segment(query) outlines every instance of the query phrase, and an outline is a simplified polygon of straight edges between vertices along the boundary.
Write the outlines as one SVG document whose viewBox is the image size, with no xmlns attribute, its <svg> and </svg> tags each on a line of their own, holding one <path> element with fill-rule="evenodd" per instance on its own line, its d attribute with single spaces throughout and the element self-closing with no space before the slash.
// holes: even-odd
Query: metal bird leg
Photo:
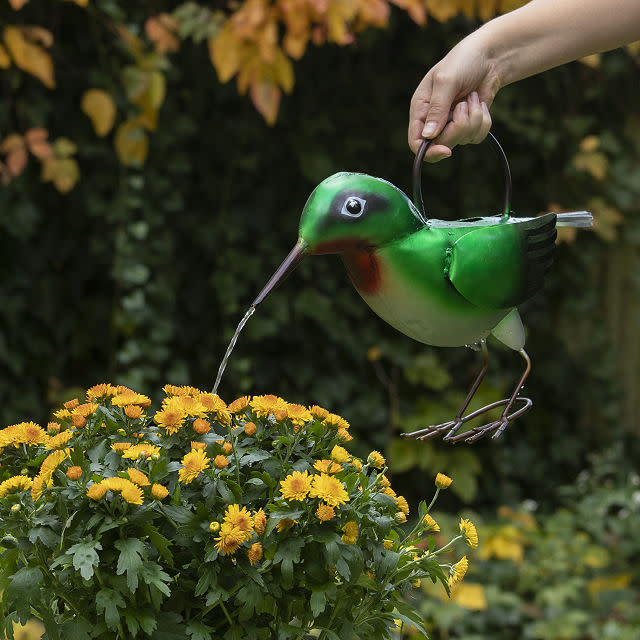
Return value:
<svg viewBox="0 0 640 640">
<path fill-rule="evenodd" d="M 510 397 L 487 405 L 467 415 L 463 415 L 486 374 L 489 364 L 489 357 L 485 341 L 483 339 L 481 346 L 484 364 L 460 409 L 453 420 L 409 433 L 401 434 L 403 438 L 415 438 L 419 440 L 425 440 L 433 438 L 446 431 L 443 440 L 449 442 L 455 443 L 460 441 L 473 442 L 494 431 L 493 438 L 499 437 L 509 424 L 530 409 L 532 405 L 531 399 L 517 396 L 531 370 L 531 361 L 525 350 L 521 348 L 519 352 L 526 362 L 526 367 L 518 383 Z M 460 434 L 456 434 L 462 425 L 479 416 L 499 406 L 505 406 L 502 415 L 499 420 L 482 425 Z M 512 413 L 510 412 L 517 401 L 524 402 L 523 406 Z"/>
</svg>

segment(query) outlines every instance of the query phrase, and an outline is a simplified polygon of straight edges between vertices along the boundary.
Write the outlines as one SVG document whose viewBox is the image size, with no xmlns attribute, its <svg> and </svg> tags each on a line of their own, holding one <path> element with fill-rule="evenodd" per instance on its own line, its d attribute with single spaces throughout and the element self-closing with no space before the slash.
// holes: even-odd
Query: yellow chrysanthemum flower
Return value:
<svg viewBox="0 0 640 640">
<path fill-rule="evenodd" d="M 463 556 L 451 569 L 451 574 L 448 581 L 450 587 L 462 581 L 468 569 L 468 565 L 469 565 L 467 557 Z"/>
<path fill-rule="evenodd" d="M 21 491 L 30 489 L 33 483 L 32 479 L 25 475 L 16 475 L 18 476 L 13 476 L 0 483 L 0 497 L 4 497 L 9 494 L 16 493 Z"/>
<path fill-rule="evenodd" d="M 318 507 L 316 511 L 316 515 L 320 521 L 324 522 L 330 520 L 335 517 L 335 512 L 334 508 L 327 504 L 321 502 Z"/>
<path fill-rule="evenodd" d="M 350 465 L 356 469 L 357 471 L 361 471 L 363 467 L 362 461 L 358 458 L 354 458 L 350 461 Z"/>
<path fill-rule="evenodd" d="M 472 522 L 467 519 L 461 518 L 459 525 L 460 532 L 462 533 L 465 542 L 469 547 L 473 548 L 477 548 L 479 541 L 477 531 L 475 526 Z"/>
<path fill-rule="evenodd" d="M 263 553 L 263 549 L 261 543 L 256 542 L 249 548 L 248 553 L 248 557 L 249 561 L 252 566 L 258 562 L 259 562 L 262 557 Z"/>
<path fill-rule="evenodd" d="M 122 452 L 127 450 L 131 448 L 132 444 L 127 442 L 122 442 L 118 443 L 114 443 L 111 445 L 111 449 L 117 452 Z"/>
<path fill-rule="evenodd" d="M 353 438 L 347 429 L 342 428 L 337 430 L 337 435 L 342 441 L 346 442 L 350 442 Z"/>
<path fill-rule="evenodd" d="M 131 481 L 135 484 L 141 487 L 145 486 L 149 486 L 151 484 L 146 474 L 138 469 L 129 467 L 127 470 L 127 473 Z"/>
<path fill-rule="evenodd" d="M 142 407 L 138 405 L 126 405 L 124 408 L 124 412 L 127 417 L 133 420 L 142 418 L 144 415 Z"/>
<path fill-rule="evenodd" d="M 243 428 L 246 435 L 251 436 L 255 435 L 257 431 L 257 427 L 254 422 L 246 422 Z"/>
<path fill-rule="evenodd" d="M 70 450 L 66 449 L 64 450 L 56 450 L 49 454 L 43 461 L 40 467 L 39 476 L 43 477 L 45 482 L 48 483 L 51 479 L 56 469 L 68 455 Z"/>
<path fill-rule="evenodd" d="M 245 533 L 238 528 L 233 526 L 228 523 L 223 523 L 220 528 L 219 535 L 215 540 L 216 540 L 215 548 L 225 556 L 228 555 L 233 555 L 245 540 Z"/>
<path fill-rule="evenodd" d="M 44 429 L 33 422 L 23 422 L 7 427 L 4 431 L 1 447 L 12 445 L 16 447 L 20 444 L 33 445 L 47 444 L 50 438 Z"/>
<path fill-rule="evenodd" d="M 283 412 L 283 417 L 287 417 L 287 407 L 288 403 L 283 399 L 274 395 L 268 394 L 270 395 L 255 396 L 251 399 L 250 404 L 255 414 L 259 417 L 265 417 L 269 415 L 273 415 Z"/>
<path fill-rule="evenodd" d="M 308 409 L 304 406 L 299 404 L 289 404 L 286 409 L 287 409 L 287 417 L 291 420 L 293 424 L 299 427 L 310 421 L 312 418 L 312 416 Z"/>
<path fill-rule="evenodd" d="M 169 490 L 163 485 L 156 483 L 154 483 L 151 488 L 152 496 L 158 500 L 162 500 L 169 495 Z"/>
<path fill-rule="evenodd" d="M 311 488 L 311 478 L 306 470 L 304 472 L 294 471 L 283 480 L 280 481 L 281 487 L 280 492 L 284 499 L 300 501 L 304 500 L 307 496 Z"/>
<path fill-rule="evenodd" d="M 140 458 L 150 459 L 155 454 L 160 454 L 160 448 L 148 443 L 138 443 L 140 444 L 133 445 L 123 451 L 122 457 L 126 459 L 130 459 L 134 460 Z"/>
<path fill-rule="evenodd" d="M 72 481 L 76 481 L 80 479 L 82 475 L 82 467 L 74 465 L 69 468 L 66 472 L 67 478 Z"/>
<path fill-rule="evenodd" d="M 228 466 L 229 462 L 228 458 L 224 455 L 220 454 L 215 456 L 214 461 L 215 468 L 222 469 Z"/>
<path fill-rule="evenodd" d="M 115 388 L 111 384 L 107 383 L 101 383 L 103 384 L 98 384 L 91 387 L 86 391 L 86 396 L 89 401 L 106 397 L 111 397 L 117 393 Z"/>
<path fill-rule="evenodd" d="M 323 419 L 323 423 L 338 430 L 343 429 L 348 430 L 350 425 L 346 420 L 337 414 L 330 413 Z"/>
<path fill-rule="evenodd" d="M 70 430 L 66 430 L 61 432 L 50 438 L 46 446 L 47 449 L 59 449 L 65 446 L 74 436 L 74 432 Z"/>
<path fill-rule="evenodd" d="M 331 459 L 340 464 L 348 462 L 350 458 L 350 454 L 342 447 L 338 445 L 335 445 L 332 450 L 330 454 Z"/>
<path fill-rule="evenodd" d="M 179 396 L 165 401 L 166 406 L 172 406 L 181 409 L 187 416 L 205 418 L 207 412 L 206 408 L 199 398 L 195 398 L 191 396 Z"/>
<path fill-rule="evenodd" d="M 313 417 L 319 420 L 323 420 L 329 416 L 329 411 L 317 405 L 314 405 L 309 408 L 309 411 Z"/>
<path fill-rule="evenodd" d="M 338 472 L 342 470 L 342 466 L 333 461 L 326 459 L 321 460 L 317 460 L 314 464 L 314 468 L 322 473 L 333 474 Z"/>
<path fill-rule="evenodd" d="M 394 544 L 393 540 L 389 539 L 384 539 L 383 541 L 383 545 L 386 550 L 389 550 L 393 548 Z"/>
<path fill-rule="evenodd" d="M 228 409 L 230 413 L 235 414 L 239 413 L 245 410 L 249 405 L 249 396 L 243 396 L 238 398 L 232 402 L 228 405 Z"/>
<path fill-rule="evenodd" d="M 379 451 L 375 450 L 370 452 L 368 456 L 367 461 L 370 465 L 378 469 L 382 469 L 386 463 L 385 459 Z"/>
<path fill-rule="evenodd" d="M 232 415 L 224 401 L 220 397 L 215 394 L 208 393 L 204 393 L 199 396 L 200 403 L 204 406 L 207 413 L 211 413 L 219 423 L 226 426 L 230 424 Z"/>
<path fill-rule="evenodd" d="M 258 536 L 261 536 L 264 532 L 266 528 L 267 520 L 266 512 L 261 508 L 256 511 L 253 517 L 253 524 L 254 530 Z"/>
<path fill-rule="evenodd" d="M 440 527 L 430 514 L 425 514 L 422 520 L 422 522 L 428 530 L 435 533 L 440 531 Z"/>
<path fill-rule="evenodd" d="M 63 420 L 70 418 L 72 414 L 70 413 L 72 412 L 65 408 L 63 408 L 53 412 L 53 415 L 56 419 Z"/>
<path fill-rule="evenodd" d="M 90 499 L 97 500 L 103 499 L 107 491 L 107 487 L 100 482 L 99 483 L 95 483 L 90 486 L 87 490 L 86 494 Z"/>
<path fill-rule="evenodd" d="M 173 405 L 168 405 L 163 407 L 163 409 L 155 413 L 154 418 L 155 423 L 166 431 L 170 435 L 178 432 L 183 427 L 185 419 L 187 416 L 186 412 L 180 407 Z"/>
<path fill-rule="evenodd" d="M 93 414 L 99 406 L 91 402 L 89 402 L 77 406 L 72 412 L 72 416 L 77 416 L 75 415 L 81 416 L 85 418 Z"/>
<path fill-rule="evenodd" d="M 68 409 L 71 410 L 78 406 L 80 401 L 76 398 L 70 400 L 63 403 L 63 406 Z"/>
<path fill-rule="evenodd" d="M 191 449 L 204 450 L 202 451 L 206 450 L 207 446 L 208 445 L 204 442 L 196 441 L 191 441 L 190 444 Z"/>
<path fill-rule="evenodd" d="M 226 509 L 223 522 L 228 524 L 235 528 L 237 528 L 245 534 L 245 539 L 249 539 L 253 530 L 253 518 L 248 510 L 244 507 L 241 508 L 238 504 L 231 504 Z"/>
<path fill-rule="evenodd" d="M 406 499 L 402 496 L 397 496 L 396 501 L 399 510 L 405 514 L 405 515 L 409 515 L 409 507 Z"/>
<path fill-rule="evenodd" d="M 336 507 L 349 501 L 349 497 L 344 487 L 343 483 L 336 478 L 327 474 L 322 473 L 313 477 L 312 485 L 309 496 L 319 498 L 331 506 Z"/>
<path fill-rule="evenodd" d="M 181 462 L 183 467 L 178 473 L 179 481 L 189 485 L 201 472 L 210 467 L 209 463 L 210 459 L 206 455 L 204 451 L 195 449 L 191 451 L 182 458 Z"/>
<path fill-rule="evenodd" d="M 211 430 L 211 425 L 206 419 L 202 418 L 196 418 L 193 423 L 192 427 L 195 432 L 200 435 L 203 435 L 207 433 Z"/>
<path fill-rule="evenodd" d="M 397 500 L 397 495 L 395 491 L 389 486 L 383 489 L 383 493 L 396 500 Z"/>
<path fill-rule="evenodd" d="M 438 473 L 435 479 L 435 486 L 439 489 L 446 489 L 452 484 L 452 479 L 444 474 Z"/>
<path fill-rule="evenodd" d="M 147 407 L 151 405 L 151 399 L 145 395 L 133 391 L 133 390 L 128 389 L 120 393 L 119 393 L 110 400 L 113 406 L 124 407 L 127 405 L 139 405 L 143 407 Z"/>
<path fill-rule="evenodd" d="M 343 541 L 345 537 L 349 539 L 354 541 L 349 543 L 353 543 L 357 540 L 358 532 L 358 524 L 354 521 L 349 521 L 341 528 L 344 532 Z"/>
<path fill-rule="evenodd" d="M 59 423 L 55 422 L 52 421 L 47 424 L 47 426 L 46 430 L 49 435 L 53 435 L 58 434 L 61 430 L 61 426 Z"/>
</svg>

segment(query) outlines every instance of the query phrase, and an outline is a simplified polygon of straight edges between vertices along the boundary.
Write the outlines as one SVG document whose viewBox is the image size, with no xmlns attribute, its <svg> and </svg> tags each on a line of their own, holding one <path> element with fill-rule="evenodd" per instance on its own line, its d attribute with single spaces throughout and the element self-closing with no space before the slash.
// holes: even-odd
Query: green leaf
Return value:
<svg viewBox="0 0 640 640">
<path fill-rule="evenodd" d="M 187 633 L 191 638 L 191 640 L 212 640 L 212 636 L 213 628 L 201 622 L 197 621 L 191 621 L 187 626 Z"/>
<path fill-rule="evenodd" d="M 314 617 L 319 616 L 324 610 L 326 606 L 326 593 L 325 589 L 319 590 L 314 589 L 311 596 L 310 603 L 311 610 Z"/>
<path fill-rule="evenodd" d="M 141 576 L 143 580 L 151 589 L 151 595 L 155 605 L 159 607 L 163 599 L 158 594 L 163 594 L 168 597 L 171 592 L 170 588 L 165 583 L 170 582 L 170 576 L 161 570 L 160 565 L 152 561 L 145 561 L 142 567 Z"/>
<path fill-rule="evenodd" d="M 43 575 L 40 569 L 36 567 L 23 567 L 14 574 L 7 589 L 7 596 L 10 602 L 16 609 L 21 621 L 26 621 L 30 614 L 30 606 L 32 602 L 38 602 L 40 598 L 40 585 L 43 579 Z"/>
<path fill-rule="evenodd" d="M 97 541 L 90 541 L 88 542 L 78 543 L 69 548 L 68 552 L 73 558 L 73 565 L 75 569 L 79 571 L 84 579 L 90 579 L 94 573 L 94 566 L 97 567 L 99 563 L 99 557 L 95 549 L 102 550 L 101 544 Z"/>
<path fill-rule="evenodd" d="M 120 620 L 120 615 L 118 609 L 125 607 L 125 602 L 120 593 L 112 589 L 106 588 L 101 588 L 96 595 L 96 609 L 98 613 L 104 612 L 104 618 L 109 629 L 116 629 Z"/>
<path fill-rule="evenodd" d="M 156 549 L 160 555 L 167 563 L 170 567 L 174 567 L 173 560 L 173 555 L 169 548 L 172 544 L 172 542 L 161 534 L 156 527 L 154 527 L 146 523 L 143 527 L 143 531 L 149 536 L 149 540 Z"/>
<path fill-rule="evenodd" d="M 123 615 L 128 629 L 135 638 L 140 628 L 145 634 L 150 635 L 155 631 L 157 625 L 155 612 L 150 609 L 135 609 L 129 606 L 125 610 Z"/>
<path fill-rule="evenodd" d="M 120 552 L 117 565 L 117 575 L 121 575 L 126 572 L 127 576 L 127 585 L 133 594 L 138 588 L 138 574 L 142 566 L 144 550 L 145 550 L 144 544 L 138 539 L 134 538 L 115 541 L 115 546 Z"/>
<path fill-rule="evenodd" d="M 86 640 L 91 637 L 92 629 L 92 625 L 84 618 L 75 617 L 72 621 L 64 623 L 61 629 L 61 635 L 66 640 Z"/>
<path fill-rule="evenodd" d="M 264 600 L 263 590 L 259 586 L 253 582 L 248 582 L 245 586 L 239 589 L 235 601 L 236 605 L 240 605 L 239 616 L 239 620 L 248 620 L 255 611 L 259 613 L 260 607 Z"/>
<path fill-rule="evenodd" d="M 50 548 L 54 548 L 57 544 L 60 538 L 55 532 L 48 527 L 34 527 L 29 532 L 29 540 L 34 544 L 39 538 L 44 545 Z"/>
<path fill-rule="evenodd" d="M 293 583 L 293 565 L 300 562 L 300 553 L 305 543 L 303 539 L 299 538 L 288 538 L 280 543 L 273 558 L 273 564 L 281 563 L 281 570 L 283 578 L 283 586 L 288 589 Z"/>
</svg>

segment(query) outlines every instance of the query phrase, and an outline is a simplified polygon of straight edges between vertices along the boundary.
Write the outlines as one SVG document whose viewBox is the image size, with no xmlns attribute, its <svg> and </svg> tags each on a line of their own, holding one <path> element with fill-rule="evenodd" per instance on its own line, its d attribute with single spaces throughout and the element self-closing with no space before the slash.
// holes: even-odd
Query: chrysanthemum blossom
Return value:
<svg viewBox="0 0 640 640">
<path fill-rule="evenodd" d="M 247 422 L 244 426 L 244 431 L 246 435 L 251 436 L 255 435 L 257 431 L 257 427 L 254 422 Z"/>
<path fill-rule="evenodd" d="M 434 519 L 430 514 L 425 514 L 422 520 L 423 525 L 430 531 L 435 533 L 440 531 L 440 527 Z"/>
<path fill-rule="evenodd" d="M 337 414 L 330 413 L 324 418 L 323 423 L 337 430 L 343 429 L 348 430 L 350 425 L 349 426 L 349 422 Z"/>
<path fill-rule="evenodd" d="M 151 492 L 153 497 L 158 500 L 162 500 L 170 494 L 168 488 L 161 484 L 155 483 L 151 486 Z"/>
<path fill-rule="evenodd" d="M 266 512 L 261 508 L 256 511 L 253 517 L 253 523 L 254 529 L 257 535 L 260 536 L 263 534 L 266 528 L 267 520 Z"/>
<path fill-rule="evenodd" d="M 146 474 L 138 469 L 129 467 L 127 470 L 127 473 L 131 481 L 135 484 L 141 487 L 145 486 L 149 486 L 151 484 Z"/>
<path fill-rule="evenodd" d="M 344 532 L 342 539 L 345 543 L 350 544 L 355 544 L 357 540 L 358 532 L 358 524 L 354 521 L 349 521 L 341 528 Z"/>
<path fill-rule="evenodd" d="M 283 518 L 277 523 L 276 528 L 277 532 L 287 531 L 293 527 L 298 522 L 294 520 L 289 518 Z"/>
<path fill-rule="evenodd" d="M 278 413 L 283 412 L 286 418 L 287 407 L 288 403 L 283 399 L 277 396 L 269 394 L 270 395 L 255 396 L 251 399 L 250 404 L 255 414 L 259 417 L 264 417 Z"/>
<path fill-rule="evenodd" d="M 467 557 L 463 556 L 451 569 L 451 571 L 448 582 L 450 587 L 462 581 L 467 572 L 469 563 Z"/>
<path fill-rule="evenodd" d="M 379 451 L 375 450 L 369 453 L 367 460 L 368 464 L 378 469 L 382 469 L 384 466 L 386 461 L 384 457 Z"/>
<path fill-rule="evenodd" d="M 448 488 L 452 483 L 452 479 L 444 474 L 438 473 L 435 479 L 435 486 L 439 489 L 443 490 Z"/>
<path fill-rule="evenodd" d="M 237 504 L 231 504 L 226 509 L 223 522 L 228 524 L 235 528 L 237 528 L 244 533 L 246 539 L 250 539 L 253 529 L 253 518 L 246 507 L 241 507 Z"/>
<path fill-rule="evenodd" d="M 72 481 L 76 481 L 80 479 L 82 475 L 82 467 L 74 465 L 69 468 L 66 472 L 66 477 Z"/>
<path fill-rule="evenodd" d="M 287 408 L 287 416 L 291 421 L 294 425 L 299 427 L 310 421 L 312 418 L 312 416 L 308 409 L 304 406 L 299 404 L 288 404 L 286 410 Z"/>
<path fill-rule="evenodd" d="M 32 479 L 25 475 L 17 475 L 9 478 L 0 483 L 0 497 L 30 489 L 33 483 Z"/>
<path fill-rule="evenodd" d="M 230 413 L 235 414 L 239 413 L 245 410 L 249 405 L 249 396 L 243 396 L 238 398 L 232 402 L 228 405 L 228 409 Z"/>
<path fill-rule="evenodd" d="M 313 476 L 312 486 L 309 495 L 312 497 L 316 497 L 322 500 L 331 506 L 336 507 L 349 501 L 349 496 L 344 487 L 343 483 L 336 478 L 327 474 L 321 473 L 322 474 Z"/>
<path fill-rule="evenodd" d="M 399 510 L 405 514 L 405 515 L 409 515 L 409 507 L 406 498 L 402 496 L 397 496 L 396 501 Z"/>
<path fill-rule="evenodd" d="M 192 429 L 199 435 L 203 435 L 209 432 L 211 428 L 211 426 L 209 422 L 203 418 L 196 418 L 193 423 Z"/>
<path fill-rule="evenodd" d="M 281 487 L 280 491 L 282 496 L 287 500 L 303 501 L 307 496 L 311 488 L 311 478 L 306 470 L 304 472 L 294 471 L 283 480 L 280 481 Z"/>
<path fill-rule="evenodd" d="M 263 553 L 262 543 L 256 542 L 249 548 L 248 553 L 248 557 L 249 561 L 252 566 L 258 562 L 259 562 L 262 557 Z"/>
<path fill-rule="evenodd" d="M 122 454 L 123 458 L 135 460 L 138 459 L 148 459 L 156 454 L 160 454 L 160 448 L 149 443 L 140 443 L 126 448 Z"/>
<path fill-rule="evenodd" d="M 314 463 L 314 468 L 322 473 L 333 474 L 338 472 L 342 470 L 342 466 L 332 460 L 326 459 L 318 460 Z"/>
<path fill-rule="evenodd" d="M 461 518 L 459 525 L 460 532 L 462 533 L 465 542 L 469 547 L 473 548 L 477 548 L 479 542 L 478 537 L 477 531 L 475 526 L 470 520 Z"/>
<path fill-rule="evenodd" d="M 348 462 L 350 458 L 350 454 L 342 447 L 338 445 L 335 445 L 332 450 L 330 454 L 331 459 L 340 464 Z"/>
<path fill-rule="evenodd" d="M 178 475 L 179 481 L 189 485 L 201 472 L 210 467 L 209 463 L 210 461 L 205 452 L 201 450 L 193 449 L 183 457 L 181 461 L 183 468 L 179 470 Z"/>
<path fill-rule="evenodd" d="M 310 412 L 312 416 L 318 420 L 323 420 L 329 415 L 329 411 L 319 406 L 314 405 L 309 408 L 309 412 Z"/>
<path fill-rule="evenodd" d="M 215 548 L 223 555 L 233 555 L 245 540 L 244 532 L 228 523 L 223 523 L 220 527 L 218 537 L 214 539 L 216 540 Z"/>
<path fill-rule="evenodd" d="M 225 455 L 220 454 L 215 456 L 214 461 L 215 468 L 222 469 L 229 465 L 229 461 L 228 459 Z"/>
<path fill-rule="evenodd" d="M 74 436 L 74 430 L 65 430 L 51 437 L 46 446 L 47 449 L 59 449 L 65 446 Z"/>
<path fill-rule="evenodd" d="M 334 508 L 329 505 L 325 503 L 321 502 L 318 507 L 316 511 L 316 515 L 320 521 L 324 522 L 330 520 L 335 517 L 335 512 Z"/>
<path fill-rule="evenodd" d="M 170 435 L 178 432 L 184 424 L 185 419 L 187 415 L 183 408 L 175 407 L 165 407 L 154 415 L 154 422 L 166 431 Z"/>
<path fill-rule="evenodd" d="M 127 417 L 131 419 L 140 419 L 143 415 L 143 410 L 141 406 L 137 405 L 126 405 L 124 408 L 124 412 Z"/>
</svg>

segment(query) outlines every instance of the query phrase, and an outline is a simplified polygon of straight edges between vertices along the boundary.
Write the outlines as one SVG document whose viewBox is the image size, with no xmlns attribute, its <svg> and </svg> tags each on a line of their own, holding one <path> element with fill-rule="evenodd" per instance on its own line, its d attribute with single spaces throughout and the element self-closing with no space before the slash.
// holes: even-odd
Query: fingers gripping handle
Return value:
<svg viewBox="0 0 640 640">
<path fill-rule="evenodd" d="M 422 190 L 422 168 L 425 155 L 427 150 L 432 142 L 430 139 L 425 139 L 422 143 L 415 157 L 413 167 L 413 200 L 415 205 L 426 220 L 427 217 L 425 211 Z M 512 182 L 509 163 L 505 153 L 501 145 L 493 134 L 489 131 L 488 138 L 501 161 L 503 166 L 505 186 L 505 190 L 503 216 L 505 219 L 509 217 L 511 210 Z"/>
</svg>

